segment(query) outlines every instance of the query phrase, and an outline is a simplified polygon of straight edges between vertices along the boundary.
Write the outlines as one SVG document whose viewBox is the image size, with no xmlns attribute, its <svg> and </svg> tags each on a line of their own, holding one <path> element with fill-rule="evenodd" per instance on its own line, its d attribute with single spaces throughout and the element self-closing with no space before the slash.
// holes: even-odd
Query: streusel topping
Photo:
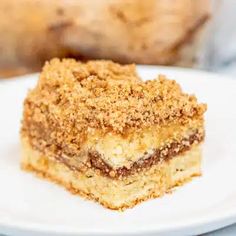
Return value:
<svg viewBox="0 0 236 236">
<path fill-rule="evenodd" d="M 175 81 L 166 79 L 165 76 L 160 76 L 156 79 L 142 82 L 136 72 L 135 65 L 121 65 L 108 61 L 90 61 L 86 63 L 82 63 L 71 59 L 65 59 L 61 61 L 58 59 L 53 59 L 45 65 L 41 74 L 37 85 L 33 90 L 29 92 L 24 104 L 24 115 L 22 131 L 34 136 L 38 133 L 51 139 L 66 140 L 72 143 L 79 137 L 80 141 L 86 136 L 86 132 L 91 128 L 100 129 L 106 132 L 125 133 L 127 129 L 148 127 L 155 124 L 164 125 L 171 121 L 188 119 L 195 116 L 202 116 L 206 109 L 206 105 L 198 103 L 195 96 L 183 93 L 180 87 Z"/>
</svg>

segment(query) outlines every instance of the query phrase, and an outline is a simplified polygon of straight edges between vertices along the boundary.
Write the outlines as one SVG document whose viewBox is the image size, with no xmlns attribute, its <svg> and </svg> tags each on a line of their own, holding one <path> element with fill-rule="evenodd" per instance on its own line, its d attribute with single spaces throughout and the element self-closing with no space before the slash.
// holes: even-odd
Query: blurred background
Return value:
<svg viewBox="0 0 236 236">
<path fill-rule="evenodd" d="M 236 19 L 235 15 L 236 5 L 236 0 L 101 0 L 0 0 L 0 77 L 7 77 L 39 71 L 46 60 L 55 57 L 72 57 L 80 60 L 99 59 L 109 59 L 122 63 L 130 63 L 192 67 L 232 74 L 236 73 L 236 31 L 235 27 Z"/>
</svg>

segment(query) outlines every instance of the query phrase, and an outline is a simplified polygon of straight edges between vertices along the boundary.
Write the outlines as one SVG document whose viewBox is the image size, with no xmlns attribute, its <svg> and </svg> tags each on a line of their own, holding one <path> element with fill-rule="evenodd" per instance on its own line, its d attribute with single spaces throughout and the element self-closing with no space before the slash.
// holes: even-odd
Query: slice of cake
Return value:
<svg viewBox="0 0 236 236">
<path fill-rule="evenodd" d="M 21 133 L 22 149 L 22 167 L 26 170 L 30 170 L 62 185 L 72 192 L 96 201 L 108 208 L 121 210 L 131 207 L 146 199 L 158 197 L 189 180 L 193 177 L 201 174 L 201 145 L 204 139 L 204 120 L 203 115 L 206 109 L 206 105 L 198 103 L 195 96 L 183 93 L 179 85 L 174 81 L 161 76 L 157 79 L 144 82 L 137 76 L 134 65 L 121 65 L 108 61 L 92 61 L 85 63 L 81 63 L 74 60 L 61 60 L 55 59 L 45 65 L 35 88 L 28 95 L 24 103 L 24 110 Z"/>
</svg>

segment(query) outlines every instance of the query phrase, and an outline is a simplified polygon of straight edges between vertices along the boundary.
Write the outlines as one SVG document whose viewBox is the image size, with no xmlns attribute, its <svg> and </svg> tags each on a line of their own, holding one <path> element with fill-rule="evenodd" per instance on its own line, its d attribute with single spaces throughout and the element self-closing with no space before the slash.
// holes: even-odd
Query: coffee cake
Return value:
<svg viewBox="0 0 236 236">
<path fill-rule="evenodd" d="M 198 103 L 195 96 L 183 93 L 180 87 L 175 81 L 166 79 L 165 76 L 160 76 L 156 79 L 143 82 L 136 73 L 135 65 L 120 65 L 110 61 L 100 60 L 83 63 L 70 59 L 54 59 L 45 65 L 35 88 L 28 93 L 24 103 L 24 111 L 21 132 L 22 150 L 23 154 L 21 163 L 23 168 L 39 174 L 64 186 L 69 190 L 80 195 L 98 202 L 107 208 L 121 210 L 132 207 L 138 203 L 147 199 L 161 196 L 175 187 L 201 174 L 201 145 L 204 139 L 204 120 L 203 116 L 207 105 Z"/>
</svg>

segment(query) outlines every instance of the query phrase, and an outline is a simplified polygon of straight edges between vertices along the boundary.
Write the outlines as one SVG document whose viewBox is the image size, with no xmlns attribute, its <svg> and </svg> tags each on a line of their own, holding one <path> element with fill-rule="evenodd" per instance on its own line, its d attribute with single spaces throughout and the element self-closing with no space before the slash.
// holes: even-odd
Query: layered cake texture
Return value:
<svg viewBox="0 0 236 236">
<path fill-rule="evenodd" d="M 198 103 L 195 96 L 183 93 L 180 87 L 175 81 L 166 79 L 165 76 L 160 76 L 156 79 L 143 82 L 136 73 L 135 65 L 120 65 L 107 60 L 91 61 L 84 63 L 69 59 L 60 60 L 54 59 L 45 65 L 35 88 L 28 93 L 24 103 L 24 111 L 21 131 L 22 151 L 22 158 L 21 162 L 23 169 L 29 170 L 58 183 L 75 193 L 98 202 L 107 208 L 121 210 L 132 207 L 138 203 L 147 199 L 161 196 L 176 186 L 180 185 L 201 174 L 201 145 L 204 139 L 204 114 L 207 105 Z"/>
</svg>

